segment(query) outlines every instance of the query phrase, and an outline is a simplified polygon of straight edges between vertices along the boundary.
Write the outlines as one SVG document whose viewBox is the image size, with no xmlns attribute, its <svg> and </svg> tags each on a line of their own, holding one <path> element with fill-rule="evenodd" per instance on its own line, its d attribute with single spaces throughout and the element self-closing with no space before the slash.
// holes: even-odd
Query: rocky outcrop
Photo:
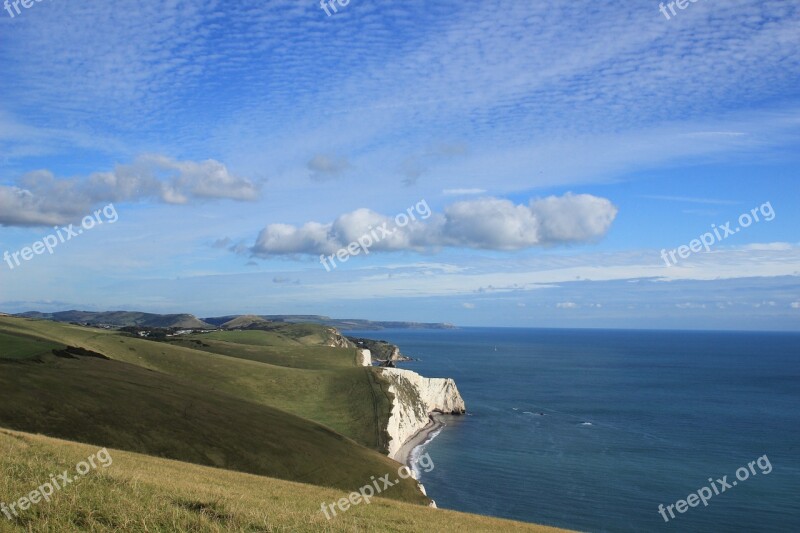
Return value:
<svg viewBox="0 0 800 533">
<path fill-rule="evenodd" d="M 361 366 L 372 366 L 372 358 L 370 350 L 364 349 L 359 349 L 358 351 L 359 361 Z"/>
<path fill-rule="evenodd" d="M 352 348 L 357 346 L 347 338 L 340 333 L 336 328 L 328 327 L 330 328 L 326 328 L 327 336 L 328 338 L 326 344 L 327 346 L 339 348 Z"/>
<path fill-rule="evenodd" d="M 465 404 L 454 381 L 449 378 L 426 378 L 412 371 L 394 368 L 380 368 L 381 376 L 390 383 L 389 391 L 394 397 L 393 405 L 387 425 L 387 431 L 390 437 L 388 448 L 388 456 L 398 459 L 398 453 L 405 443 L 426 427 L 430 422 L 430 415 L 434 413 L 453 414 L 462 414 L 466 412 Z"/>
<path fill-rule="evenodd" d="M 355 345 L 362 348 L 368 349 L 372 352 L 373 361 L 379 362 L 390 361 L 396 362 L 399 361 L 408 361 L 413 360 L 401 353 L 399 347 L 386 341 L 354 337 L 347 337 L 347 339 Z"/>
</svg>

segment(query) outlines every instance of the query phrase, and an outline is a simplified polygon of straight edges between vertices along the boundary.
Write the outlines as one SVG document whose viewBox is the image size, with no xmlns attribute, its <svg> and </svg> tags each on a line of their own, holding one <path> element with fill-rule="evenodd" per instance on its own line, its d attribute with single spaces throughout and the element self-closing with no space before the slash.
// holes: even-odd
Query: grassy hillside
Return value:
<svg viewBox="0 0 800 533">
<path fill-rule="evenodd" d="M 71 532 L 76 531 L 113 532 L 193 531 L 198 532 L 409 532 L 434 531 L 554 533 L 559 530 L 527 524 L 418 506 L 376 497 L 369 505 L 362 503 L 328 521 L 320 511 L 322 502 L 334 502 L 346 496 L 342 491 L 198 466 L 110 449 L 113 464 L 105 469 L 101 468 L 60 492 L 49 503 L 43 502 L 30 508 L 12 522 L 0 514 L 0 532 L 33 531 Z M 80 461 L 97 452 L 97 447 L 15 432 L 0 429 L 0 501 L 11 502 L 25 495 L 49 479 L 51 473 L 73 468 Z"/>
<path fill-rule="evenodd" d="M 241 315 L 243 316 L 238 316 L 224 323 L 220 326 L 224 329 L 245 328 L 253 326 L 265 325 L 269 324 L 269 322 L 257 316 L 251 315 Z"/>
<path fill-rule="evenodd" d="M 369 369 L 355 366 L 355 350 L 315 347 L 312 357 L 319 366 L 325 354 L 332 359 L 331 370 L 298 369 L 136 338 L 112 332 L 50 322 L 0 317 L 0 334 L 37 343 L 37 337 L 58 345 L 80 346 L 112 358 L 112 362 L 94 358 L 62 359 L 42 355 L 30 360 L 8 359 L 0 361 L 0 390 L 4 391 L 0 408 L 0 426 L 204 464 L 322 485 L 351 488 L 397 464 L 379 453 L 341 435 L 351 433 L 378 448 L 380 440 L 376 418 L 388 414 L 388 402 L 374 388 Z M 403 482 L 389 496 L 420 503 L 426 503 L 412 482 Z M 34 353 L 31 345 L 13 351 Z M 298 338 L 309 338 L 308 331 L 303 330 Z"/>
<path fill-rule="evenodd" d="M 266 323 L 258 324 L 258 330 L 228 331 L 217 331 L 193 336 L 194 339 L 204 339 L 221 340 L 240 344 L 260 346 L 329 346 L 333 340 L 330 328 L 308 324 L 294 324 Z"/>
<path fill-rule="evenodd" d="M 55 343 L 30 337 L 23 335 L 4 333 L 0 333 L 0 358 L 7 359 L 30 359 L 42 355 L 50 353 L 53 349 L 62 347 L 62 345 Z"/>
<path fill-rule="evenodd" d="M 384 390 L 371 369 L 356 366 L 356 351 L 320 345 L 331 341 L 329 328 L 320 326 L 278 324 L 274 331 L 236 331 L 177 337 L 171 343 L 155 342 L 108 331 L 46 321 L 26 320 L 0 317 L 0 333 L 26 334 L 66 345 L 79 346 L 101 353 L 113 359 L 192 381 L 205 388 L 229 394 L 248 401 L 278 408 L 327 426 L 365 446 L 381 451 L 386 449 L 386 434 L 378 429 L 384 427 L 391 406 Z"/>
</svg>

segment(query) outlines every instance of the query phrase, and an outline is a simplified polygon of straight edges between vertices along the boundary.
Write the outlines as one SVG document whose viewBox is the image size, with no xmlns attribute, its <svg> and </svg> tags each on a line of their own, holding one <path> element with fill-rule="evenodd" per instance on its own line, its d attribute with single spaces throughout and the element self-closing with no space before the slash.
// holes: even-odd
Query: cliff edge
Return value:
<svg viewBox="0 0 800 533">
<path fill-rule="evenodd" d="M 376 340 L 357 337 L 351 337 L 349 336 L 345 338 L 354 345 L 361 348 L 370 350 L 372 357 L 372 361 L 377 362 L 385 362 L 389 361 L 394 362 L 411 361 L 412 359 L 402 354 L 398 346 L 383 340 Z"/>
<path fill-rule="evenodd" d="M 461 415 L 466 412 L 465 404 L 453 379 L 447 378 L 426 378 L 412 371 L 394 368 L 380 368 L 381 376 L 390 384 L 389 391 L 394 397 L 391 413 L 387 425 L 387 431 L 389 435 L 388 455 L 398 461 L 398 454 L 405 443 L 411 439 L 430 424 L 430 415 L 436 413 Z"/>
</svg>

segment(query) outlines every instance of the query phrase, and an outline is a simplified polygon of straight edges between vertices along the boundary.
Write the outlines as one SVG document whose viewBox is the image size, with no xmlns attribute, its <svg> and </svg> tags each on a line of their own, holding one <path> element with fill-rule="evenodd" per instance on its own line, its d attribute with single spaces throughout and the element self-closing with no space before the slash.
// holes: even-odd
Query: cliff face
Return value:
<svg viewBox="0 0 800 533">
<path fill-rule="evenodd" d="M 402 354 L 398 346 L 381 340 L 376 340 L 354 337 L 345 337 L 355 345 L 362 348 L 368 349 L 372 352 L 373 361 L 409 361 L 410 359 Z"/>
<path fill-rule="evenodd" d="M 465 404 L 454 381 L 448 378 L 426 378 L 412 371 L 393 368 L 381 368 L 381 376 L 390 383 L 389 390 L 395 397 L 387 427 L 390 438 L 388 455 L 395 459 L 403 444 L 429 424 L 429 415 L 433 413 L 462 414 L 466 412 Z"/>
<path fill-rule="evenodd" d="M 370 350 L 366 349 L 359 349 L 358 353 L 361 366 L 372 366 L 372 358 Z"/>
</svg>

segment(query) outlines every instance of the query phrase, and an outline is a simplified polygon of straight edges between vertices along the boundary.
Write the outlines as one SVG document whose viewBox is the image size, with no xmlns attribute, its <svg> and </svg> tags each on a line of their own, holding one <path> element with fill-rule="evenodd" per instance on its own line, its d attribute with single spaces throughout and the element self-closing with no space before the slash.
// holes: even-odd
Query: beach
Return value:
<svg viewBox="0 0 800 533">
<path fill-rule="evenodd" d="M 435 413 L 430 415 L 430 422 L 422 429 L 403 444 L 394 457 L 395 460 L 414 469 L 415 450 L 430 442 L 446 425 L 441 414 Z"/>
</svg>

